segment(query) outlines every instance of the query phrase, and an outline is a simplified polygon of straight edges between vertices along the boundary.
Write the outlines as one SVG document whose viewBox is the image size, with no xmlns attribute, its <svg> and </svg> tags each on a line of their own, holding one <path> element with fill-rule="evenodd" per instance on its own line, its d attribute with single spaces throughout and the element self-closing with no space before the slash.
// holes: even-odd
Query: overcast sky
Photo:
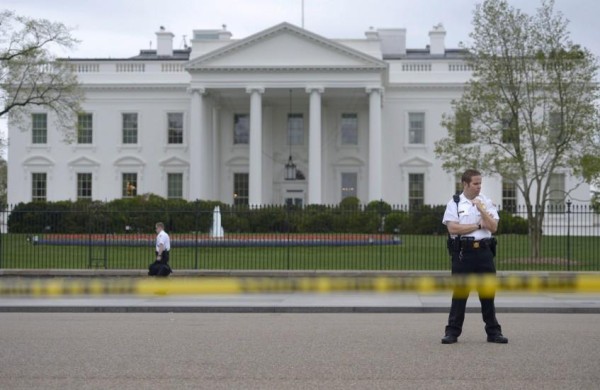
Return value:
<svg viewBox="0 0 600 390">
<path fill-rule="evenodd" d="M 460 41 L 468 41 L 474 7 L 482 0 L 125 0 L 64 0 L 58 1 L 38 0 L 2 0 L 3 6 L 21 15 L 58 21 L 73 29 L 73 35 L 81 41 L 76 51 L 61 54 L 77 58 L 124 58 L 136 55 L 140 49 L 156 48 L 155 32 L 162 26 L 175 35 L 174 48 L 182 48 L 185 35 L 188 43 L 194 29 L 219 29 L 224 23 L 235 39 L 241 39 L 285 21 L 302 27 L 302 4 L 304 4 L 304 28 L 327 38 L 364 38 L 364 32 L 371 28 L 407 28 L 407 48 L 424 48 L 428 41 L 428 33 L 432 26 L 441 22 L 447 31 L 446 47 L 457 48 Z M 600 33 L 597 25 L 600 14 L 600 0 L 556 0 L 555 9 L 561 11 L 570 22 L 569 28 L 573 41 L 589 48 L 595 55 L 600 55 Z M 532 14 L 540 4 L 540 0 L 508 0 L 512 5 Z"/>
<path fill-rule="evenodd" d="M 435 24 L 442 23 L 447 31 L 446 48 L 457 48 L 461 41 L 468 42 L 474 8 L 482 0 L 122 0 L 2 0 L 1 8 L 13 10 L 20 15 L 60 22 L 73 29 L 71 34 L 81 42 L 75 50 L 56 54 L 73 58 L 125 58 L 137 55 L 141 49 L 157 48 L 155 32 L 162 26 L 175 35 L 174 48 L 182 48 L 185 38 L 188 44 L 194 29 L 220 29 L 224 24 L 233 35 L 232 39 L 241 39 L 285 21 L 305 28 L 327 38 L 364 38 L 364 33 L 371 28 L 407 28 L 407 48 L 424 48 L 429 42 L 428 33 Z M 573 41 L 588 48 L 600 57 L 600 33 L 597 25 L 600 14 L 600 0 L 555 0 L 555 9 L 562 12 L 569 21 L 569 29 Z M 540 4 L 540 0 L 509 0 L 509 3 L 532 15 Z M 6 131 L 6 121 L 0 119 L 0 135 Z"/>
</svg>

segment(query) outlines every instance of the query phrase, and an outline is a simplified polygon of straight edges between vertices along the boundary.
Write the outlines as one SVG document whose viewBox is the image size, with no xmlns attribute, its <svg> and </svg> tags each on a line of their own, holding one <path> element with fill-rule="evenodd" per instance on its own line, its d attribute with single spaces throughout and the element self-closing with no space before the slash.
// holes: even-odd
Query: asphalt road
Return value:
<svg viewBox="0 0 600 390">
<path fill-rule="evenodd" d="M 167 313 L 119 314 L 111 313 L 0 313 L 0 388 L 5 389 L 462 389 L 598 389 L 600 385 L 600 314 L 525 314 L 505 313 L 498 316 L 510 344 L 501 345 L 486 343 L 480 314 L 468 313 L 463 334 L 456 345 L 442 345 L 440 341 L 447 314 L 387 314 Z"/>
</svg>

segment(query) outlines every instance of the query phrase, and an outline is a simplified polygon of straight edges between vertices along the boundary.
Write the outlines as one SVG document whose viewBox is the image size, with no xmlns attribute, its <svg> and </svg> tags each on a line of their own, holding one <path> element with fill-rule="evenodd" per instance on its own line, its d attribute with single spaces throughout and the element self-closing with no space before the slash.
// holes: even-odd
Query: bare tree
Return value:
<svg viewBox="0 0 600 390">
<path fill-rule="evenodd" d="M 16 15 L 11 11 L 5 10 L 0 12 L 0 85 L 0 117 L 8 116 L 10 127 L 27 131 L 31 122 L 31 114 L 32 109 L 49 112 L 49 117 L 53 117 L 58 130 L 62 131 L 67 141 L 72 140 L 76 130 L 76 114 L 81 110 L 80 103 L 83 99 L 83 95 L 69 61 L 59 59 L 53 54 L 53 50 L 70 49 L 79 42 L 70 35 L 70 30 L 61 23 L 56 23 L 41 19 L 34 19 Z"/>
<path fill-rule="evenodd" d="M 585 173 L 583 161 L 600 157 L 599 149 L 593 147 L 599 137 L 597 100 L 600 95 L 596 78 L 598 67 L 597 58 L 586 49 L 571 42 L 567 28 L 568 23 L 559 12 L 555 12 L 553 0 L 542 2 L 535 15 L 528 15 L 512 7 L 504 0 L 486 0 L 475 8 L 473 20 L 472 44 L 464 47 L 473 75 L 460 99 L 453 102 L 453 114 L 444 116 L 442 124 L 448 131 L 448 136 L 436 143 L 436 155 L 444 161 L 443 168 L 452 173 L 472 166 L 513 183 L 525 202 L 529 224 L 529 234 L 533 258 L 540 257 L 543 219 L 550 199 L 555 199 L 557 194 L 551 194 L 550 179 L 557 173 L 572 173 L 583 181 L 586 175 L 593 175 L 593 165 Z M 570 188 L 561 197 L 566 198 Z"/>
</svg>

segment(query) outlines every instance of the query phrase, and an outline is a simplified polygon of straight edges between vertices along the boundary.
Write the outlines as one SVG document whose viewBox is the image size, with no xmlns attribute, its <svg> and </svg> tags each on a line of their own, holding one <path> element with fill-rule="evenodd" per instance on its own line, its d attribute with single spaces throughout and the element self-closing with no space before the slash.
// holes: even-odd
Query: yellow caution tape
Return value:
<svg viewBox="0 0 600 390">
<path fill-rule="evenodd" d="M 544 276 L 523 274 L 503 276 L 486 275 L 482 276 L 470 275 L 464 277 L 450 276 L 421 276 L 335 277 L 236 277 L 158 278 L 54 278 L 39 279 L 0 278 L 0 296 L 24 296 L 103 295 L 187 295 L 300 292 L 322 293 L 367 291 L 380 293 L 399 292 L 433 293 L 443 291 L 452 291 L 459 296 L 467 296 L 472 291 L 477 291 L 483 297 L 491 297 L 498 291 L 506 291 L 536 293 L 543 292 L 600 293 L 600 274 L 567 274 Z"/>
</svg>

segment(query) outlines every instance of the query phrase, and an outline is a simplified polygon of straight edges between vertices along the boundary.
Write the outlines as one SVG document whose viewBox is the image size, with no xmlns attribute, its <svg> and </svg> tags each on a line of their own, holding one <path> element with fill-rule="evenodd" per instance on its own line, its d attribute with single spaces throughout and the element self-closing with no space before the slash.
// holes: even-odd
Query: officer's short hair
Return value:
<svg viewBox="0 0 600 390">
<path fill-rule="evenodd" d="M 157 222 L 155 225 L 156 228 L 160 228 L 159 227 L 164 230 L 164 224 L 161 222 Z"/>
<path fill-rule="evenodd" d="M 465 183 L 470 184 L 473 177 L 477 176 L 481 176 L 481 174 L 478 170 L 472 169 L 467 169 L 463 174 L 461 180 L 462 183 Z"/>
</svg>

